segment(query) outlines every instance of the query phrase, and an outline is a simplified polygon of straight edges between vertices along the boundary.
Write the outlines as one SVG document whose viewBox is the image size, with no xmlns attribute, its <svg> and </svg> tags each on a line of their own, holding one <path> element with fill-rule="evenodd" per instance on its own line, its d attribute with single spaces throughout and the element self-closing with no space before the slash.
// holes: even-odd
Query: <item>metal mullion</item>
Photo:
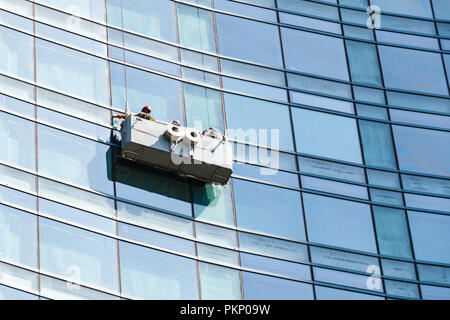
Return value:
<svg viewBox="0 0 450 320">
<path fill-rule="evenodd" d="M 222 112 L 222 116 L 224 129 L 224 133 L 228 132 L 227 131 L 227 123 L 225 103 L 223 85 L 222 72 L 220 54 L 219 39 L 217 29 L 216 15 L 216 11 L 211 10 L 211 15 L 212 15 L 214 31 L 215 45 L 216 52 L 215 57 L 217 60 L 217 64 L 219 81 L 221 102 Z M 234 228 L 229 229 L 234 231 L 235 237 L 236 246 L 238 254 L 238 264 L 240 268 L 242 268 L 240 251 L 241 252 L 239 237 L 237 230 L 237 217 L 235 199 L 233 181 L 231 178 L 228 183 L 229 185 L 232 208 Z M 241 290 L 241 299 L 244 300 L 245 296 L 242 269 L 239 272 L 239 278 Z M 211 5 L 213 9 L 215 5 L 214 0 L 211 0 Z"/>
<path fill-rule="evenodd" d="M 377 259 L 379 266 L 380 272 L 380 276 L 383 275 L 383 271 L 382 266 L 380 255 L 381 253 L 378 236 L 375 220 L 375 217 L 372 203 L 372 199 L 370 191 L 370 188 L 366 188 L 369 203 L 370 217 L 372 224 L 372 228 L 374 233 L 374 237 L 377 254 Z M 358 139 L 360 147 L 361 158 L 362 158 L 364 164 L 366 164 L 366 155 L 364 150 L 364 146 L 362 140 L 362 134 L 359 119 L 355 119 L 356 124 L 358 133 Z M 352 82 L 352 77 L 350 65 L 349 55 L 347 47 L 347 40 L 344 39 L 343 42 L 344 49 L 346 53 L 346 61 L 348 74 L 350 82 Z M 378 278 L 381 280 L 384 294 L 386 294 L 386 287 L 384 279 L 382 277 Z M 364 175 L 367 185 L 368 183 L 368 177 L 367 168 L 363 168 Z M 351 90 L 352 97 L 355 101 L 355 94 L 353 84 L 350 88 Z M 353 103 L 354 113 L 357 114 L 357 109 L 355 103 Z M 341 8 L 339 8 L 338 13 L 341 20 L 342 20 Z M 341 25 L 341 31 L 344 36 L 345 32 L 342 23 Z M 367 3 L 370 5 L 370 2 Z"/>
<path fill-rule="evenodd" d="M 438 45 L 441 52 L 440 54 L 442 63 L 442 66 L 444 73 L 445 78 L 447 83 L 447 87 L 449 95 L 450 95 L 450 79 L 447 71 L 446 64 L 444 58 L 444 51 L 442 47 L 442 42 L 440 38 L 436 41 L 438 41 Z M 436 21 L 436 16 L 434 8 L 434 4 L 432 0 L 430 0 L 430 5 L 432 13 L 434 20 L 434 25 L 436 33 L 438 36 L 440 34 L 439 31 L 438 25 Z M 444 50 L 449 53 L 449 58 L 450 56 L 450 51 Z M 450 26 L 450 20 L 448 23 L 449 23 Z"/>
<path fill-rule="evenodd" d="M 412 259 L 415 261 L 415 255 L 408 215 L 408 211 L 406 208 L 406 201 L 405 196 L 403 190 L 404 190 L 402 178 L 402 174 L 400 172 L 396 174 L 399 181 L 399 186 L 402 191 L 400 192 L 405 209 L 402 209 L 406 222 L 409 242 L 411 254 Z M 391 139 L 392 146 L 397 169 L 401 170 L 400 169 L 395 139 L 392 124 L 389 124 Z M 384 73 L 380 57 L 378 43 L 375 47 L 377 55 L 378 64 L 383 87 L 385 87 Z M 414 261 L 413 264 L 417 280 L 419 280 L 419 275 L 417 265 Z M 420 285 L 417 285 L 418 292 L 419 294 L 419 298 L 423 299 Z M 384 98 L 386 103 L 388 103 L 388 98 L 386 90 L 383 90 Z M 391 108 L 387 107 L 387 116 L 389 121 L 391 121 L 390 109 Z M 374 38 L 376 42 L 378 36 L 374 30 Z M 371 0 L 368 0 L 369 4 Z"/>
<path fill-rule="evenodd" d="M 34 131 L 35 161 L 35 170 L 38 174 L 39 162 L 39 158 L 38 124 L 37 120 L 38 118 L 37 109 L 38 111 L 37 100 L 37 89 L 36 85 L 37 81 L 37 59 L 36 34 L 36 22 L 34 21 L 35 15 L 35 6 L 33 2 L 32 5 L 33 27 L 33 55 L 34 75 L 33 79 L 34 85 L 34 120 L 37 122 L 34 122 Z M 40 263 L 40 228 L 39 221 L 40 223 L 39 212 L 39 198 L 37 195 L 39 195 L 39 179 L 37 173 L 35 177 L 36 188 L 36 213 L 37 211 L 36 220 L 36 239 L 37 243 L 36 247 L 37 251 L 37 267 L 38 271 L 37 276 L 37 289 L 39 296 L 41 293 Z"/>
<path fill-rule="evenodd" d="M 283 71 L 286 88 L 285 93 L 287 97 L 289 116 L 289 120 L 291 129 L 292 143 L 294 150 L 297 150 L 297 146 L 295 136 L 295 132 L 293 118 L 292 108 L 290 104 L 291 102 L 287 73 Z M 308 234 L 307 221 L 305 211 L 304 201 L 302 192 L 300 192 L 299 195 L 300 206 L 302 211 L 302 216 L 303 220 L 302 227 L 305 233 L 305 239 L 308 244 L 309 242 L 309 238 Z M 278 32 L 280 47 L 282 63 L 284 69 L 286 65 L 284 51 L 282 33 L 280 24 L 277 26 Z M 296 167 L 298 171 L 297 177 L 298 181 L 300 187 L 302 187 L 302 183 L 300 171 L 300 167 L 299 163 L 298 156 L 295 156 L 295 161 Z M 312 257 L 310 245 L 306 245 L 309 260 L 312 264 Z M 309 268 L 311 280 L 314 282 L 314 268 L 310 264 Z M 313 300 L 317 300 L 317 296 L 316 289 L 315 285 L 312 285 Z M 276 13 L 278 23 L 280 23 L 280 18 L 279 11 L 277 10 Z M 278 9 L 278 4 L 278 0 L 274 0 L 276 8 Z"/>
</svg>

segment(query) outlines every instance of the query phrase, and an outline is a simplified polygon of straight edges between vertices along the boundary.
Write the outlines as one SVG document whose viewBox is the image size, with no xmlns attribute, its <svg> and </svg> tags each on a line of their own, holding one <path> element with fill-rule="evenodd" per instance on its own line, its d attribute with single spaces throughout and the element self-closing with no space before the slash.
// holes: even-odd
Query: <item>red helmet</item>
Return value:
<svg viewBox="0 0 450 320">
<path fill-rule="evenodd" d="M 144 106 L 141 111 L 142 112 L 147 113 L 151 113 L 151 108 L 148 106 Z"/>
</svg>

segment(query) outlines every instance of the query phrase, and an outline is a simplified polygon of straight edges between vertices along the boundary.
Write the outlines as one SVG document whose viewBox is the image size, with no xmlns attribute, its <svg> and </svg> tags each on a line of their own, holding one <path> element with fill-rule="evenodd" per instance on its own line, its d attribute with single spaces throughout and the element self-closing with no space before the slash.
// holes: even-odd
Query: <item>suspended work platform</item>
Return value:
<svg viewBox="0 0 450 320">
<path fill-rule="evenodd" d="M 223 185 L 227 183 L 232 173 L 232 145 L 223 135 L 203 135 L 198 130 L 175 125 L 167 122 L 146 120 L 136 116 L 128 115 L 122 124 L 121 133 L 121 152 L 123 157 L 143 164 L 184 175 L 203 181 Z"/>
</svg>

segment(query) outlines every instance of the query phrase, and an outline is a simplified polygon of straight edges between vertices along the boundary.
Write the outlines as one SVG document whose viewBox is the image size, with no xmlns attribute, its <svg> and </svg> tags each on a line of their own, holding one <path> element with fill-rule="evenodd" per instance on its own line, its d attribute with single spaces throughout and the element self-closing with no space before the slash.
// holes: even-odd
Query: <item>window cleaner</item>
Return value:
<svg viewBox="0 0 450 320">
<path fill-rule="evenodd" d="M 142 112 L 136 115 L 136 116 L 141 118 L 153 121 L 155 121 L 155 120 L 154 116 L 151 113 L 151 108 L 148 106 L 144 106 L 141 111 Z"/>
</svg>

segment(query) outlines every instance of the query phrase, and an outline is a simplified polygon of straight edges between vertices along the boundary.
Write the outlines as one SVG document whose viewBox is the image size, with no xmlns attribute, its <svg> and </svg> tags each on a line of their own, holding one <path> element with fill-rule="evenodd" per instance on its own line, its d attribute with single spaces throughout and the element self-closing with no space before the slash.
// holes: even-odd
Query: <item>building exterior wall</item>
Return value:
<svg viewBox="0 0 450 320">
<path fill-rule="evenodd" d="M 84 0 L 0 0 L 0 233 L 0 299 L 396 299 L 450 299 L 450 6 L 447 0 L 261 0 Z M 123 113 L 127 102 L 133 114 L 150 104 L 155 117 L 166 122 L 178 119 L 185 126 L 226 130 L 235 148 L 234 174 L 227 186 L 204 185 L 120 159 L 119 123 L 111 117 Z"/>
</svg>

